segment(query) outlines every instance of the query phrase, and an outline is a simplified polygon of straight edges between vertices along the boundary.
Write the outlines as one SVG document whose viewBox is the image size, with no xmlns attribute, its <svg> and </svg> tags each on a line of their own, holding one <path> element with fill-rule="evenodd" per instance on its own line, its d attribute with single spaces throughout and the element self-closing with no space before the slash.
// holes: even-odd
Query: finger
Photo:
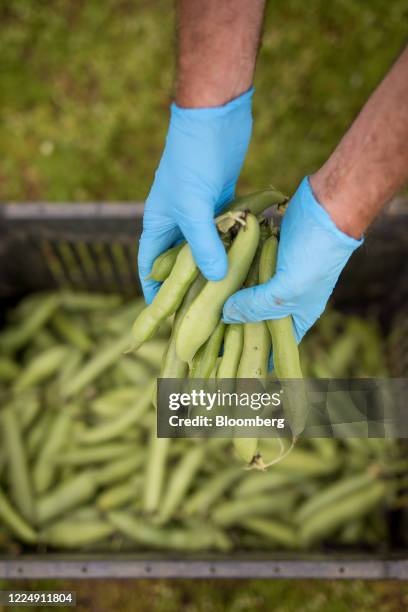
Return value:
<svg viewBox="0 0 408 612">
<path fill-rule="evenodd" d="M 194 258 L 203 275 L 209 280 L 216 281 L 221 280 L 226 275 L 228 267 L 228 261 L 224 246 L 218 234 L 215 222 L 212 215 L 207 214 L 208 206 L 204 203 L 193 202 L 191 206 L 193 210 L 199 210 L 203 212 L 197 216 L 180 222 L 180 228 L 184 236 L 190 245 L 192 252 Z"/>
<path fill-rule="evenodd" d="M 224 190 L 216 204 L 214 212 L 214 216 L 217 216 L 222 213 L 223 210 L 234 200 L 235 196 L 235 184 L 229 184 L 225 190 Z"/>
<path fill-rule="evenodd" d="M 158 233 L 157 230 L 144 229 L 139 242 L 138 259 L 139 276 L 144 296 L 147 303 L 150 304 L 153 300 L 161 284 L 155 280 L 147 278 L 151 272 L 154 261 L 158 256 L 173 245 L 180 236 L 178 230 L 165 231 Z"/>
<path fill-rule="evenodd" d="M 288 299 L 287 292 L 283 290 L 278 278 L 275 277 L 267 283 L 253 287 L 241 290 L 233 295 L 226 301 L 223 311 L 223 320 L 227 323 L 240 323 L 281 318 L 290 315 L 294 307 L 293 300 Z"/>
</svg>

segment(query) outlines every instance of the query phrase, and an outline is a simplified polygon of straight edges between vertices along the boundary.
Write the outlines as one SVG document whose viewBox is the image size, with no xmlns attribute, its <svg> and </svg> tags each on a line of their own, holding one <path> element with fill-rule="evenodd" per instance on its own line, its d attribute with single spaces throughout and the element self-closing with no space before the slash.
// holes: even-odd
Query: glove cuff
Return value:
<svg viewBox="0 0 408 612">
<path fill-rule="evenodd" d="M 346 234 L 338 228 L 332 219 L 329 214 L 316 198 L 310 184 L 310 177 L 306 176 L 301 183 L 298 189 L 301 205 L 308 208 L 308 213 L 313 215 L 314 220 L 327 231 L 331 233 L 338 241 L 352 252 L 363 244 L 364 240 L 364 236 L 359 240 L 352 237 Z"/>
<path fill-rule="evenodd" d="M 253 86 L 250 89 L 227 103 L 223 105 L 214 107 L 192 108 L 181 108 L 174 102 L 170 105 L 172 118 L 180 117 L 194 119 L 212 119 L 225 116 L 238 109 L 242 110 L 246 108 L 250 113 L 252 105 L 252 98 L 255 90 Z"/>
</svg>

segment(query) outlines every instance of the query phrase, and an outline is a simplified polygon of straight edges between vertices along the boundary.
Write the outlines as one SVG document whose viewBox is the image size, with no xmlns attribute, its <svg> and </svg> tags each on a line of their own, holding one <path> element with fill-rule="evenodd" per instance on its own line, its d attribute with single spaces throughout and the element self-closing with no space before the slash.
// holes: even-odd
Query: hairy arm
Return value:
<svg viewBox="0 0 408 612">
<path fill-rule="evenodd" d="M 175 103 L 171 105 L 169 129 L 162 157 L 146 203 L 138 258 L 141 281 L 146 301 L 151 302 L 158 290 L 160 283 L 148 278 L 155 258 L 183 237 L 188 241 L 198 266 L 206 278 L 218 281 L 226 275 L 228 263 L 227 257 L 213 219 L 234 196 L 236 183 L 244 161 L 252 130 L 252 84 L 262 24 L 264 0 L 179 0 L 178 5 L 178 62 Z"/>
<path fill-rule="evenodd" d="M 178 106 L 187 108 L 208 107 L 223 105 L 249 89 L 252 84 L 262 24 L 265 0 L 179 0 L 178 5 L 178 58 L 176 92 L 176 102 Z"/>
<path fill-rule="evenodd" d="M 339 229 L 352 237 L 359 238 L 387 202 L 408 181 L 408 48 L 407 48 L 369 99 L 351 127 L 328 160 L 310 179 L 312 188 L 318 200 L 327 211 Z"/>
<path fill-rule="evenodd" d="M 370 98 L 349 130 L 326 163 L 311 178 L 305 177 L 290 202 L 282 222 L 276 274 L 268 283 L 242 290 L 229 298 L 224 307 L 224 320 L 228 323 L 276 319 L 291 315 L 298 343 L 322 313 L 341 273 L 352 254 L 362 243 L 361 236 L 384 205 L 402 186 L 408 180 L 408 50 L 406 50 Z"/>
</svg>

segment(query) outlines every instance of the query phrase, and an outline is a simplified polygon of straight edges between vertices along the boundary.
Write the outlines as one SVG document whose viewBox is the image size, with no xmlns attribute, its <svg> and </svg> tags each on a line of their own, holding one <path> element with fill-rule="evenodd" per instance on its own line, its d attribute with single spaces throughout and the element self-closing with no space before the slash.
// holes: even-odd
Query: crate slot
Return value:
<svg viewBox="0 0 408 612">
<path fill-rule="evenodd" d="M 112 272 L 112 276 L 115 281 L 116 287 L 120 292 L 127 293 L 127 284 L 119 264 L 114 255 L 112 247 L 109 243 L 104 243 L 104 248 L 107 260 L 110 262 Z"/>
<path fill-rule="evenodd" d="M 59 243 L 49 240 L 43 240 L 40 247 L 47 267 L 58 285 L 64 287 L 72 287 L 73 283 L 73 279 L 71 277 L 69 269 L 65 260 L 61 252 Z"/>
<path fill-rule="evenodd" d="M 89 251 L 93 265 L 94 271 L 94 277 L 99 287 L 103 290 L 111 289 L 110 283 L 106 273 L 106 265 L 104 270 L 104 265 L 101 261 L 101 247 L 100 243 L 90 242 L 88 246 Z"/>
</svg>

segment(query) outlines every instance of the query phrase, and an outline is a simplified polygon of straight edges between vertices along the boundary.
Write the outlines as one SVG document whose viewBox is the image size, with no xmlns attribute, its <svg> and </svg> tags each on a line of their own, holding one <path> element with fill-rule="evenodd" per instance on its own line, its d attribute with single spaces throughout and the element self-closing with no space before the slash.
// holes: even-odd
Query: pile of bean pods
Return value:
<svg viewBox="0 0 408 612">
<path fill-rule="evenodd" d="M 221 319 L 224 302 L 240 288 L 267 282 L 275 272 L 278 244 L 278 229 L 273 227 L 272 222 L 261 216 L 265 209 L 274 206 L 283 213 L 288 198 L 274 189 L 270 188 L 235 200 L 215 222 L 228 251 L 228 272 L 222 281 L 206 281 L 199 272 L 188 244 L 179 245 L 166 252 L 156 260 L 151 275 L 152 279 L 162 283 L 153 301 L 137 317 L 132 329 L 133 341 L 132 350 L 137 351 L 151 337 L 166 318 L 175 314 L 171 336 L 160 374 L 162 379 L 191 377 L 201 379 L 215 378 L 222 379 L 247 379 L 267 377 L 272 343 L 274 359 L 274 370 L 277 377 L 287 379 L 302 379 L 298 347 L 294 336 L 291 317 L 238 325 L 226 325 Z M 253 468 L 265 469 L 268 465 L 262 456 L 257 438 L 237 438 L 233 440 L 236 453 L 245 463 Z M 300 408 L 291 425 L 294 440 L 305 426 L 305 411 Z M 221 346 L 223 350 L 222 358 L 218 359 Z"/>
<path fill-rule="evenodd" d="M 128 345 L 131 322 L 144 305 L 141 299 L 125 303 L 117 296 L 60 292 L 29 295 L 10 311 L 0 338 L 0 549 L 16 554 L 21 550 L 38 551 L 70 549 L 80 551 L 174 550 L 188 551 L 316 547 L 326 542 L 331 545 L 382 546 L 389 540 L 386 513 L 401 502 L 403 460 L 394 441 L 370 439 L 327 439 L 301 440 L 289 456 L 268 471 L 245 470 L 228 440 L 157 439 L 152 392 L 166 349 L 169 355 L 170 322 L 164 320 L 154 337 L 135 353 L 122 355 Z M 323 317 L 302 347 L 307 375 L 346 375 L 359 363 L 359 375 L 384 374 L 381 339 L 375 326 L 364 320 L 331 312 Z M 278 454 L 276 439 L 259 442 L 260 452 L 269 459 Z"/>
</svg>

